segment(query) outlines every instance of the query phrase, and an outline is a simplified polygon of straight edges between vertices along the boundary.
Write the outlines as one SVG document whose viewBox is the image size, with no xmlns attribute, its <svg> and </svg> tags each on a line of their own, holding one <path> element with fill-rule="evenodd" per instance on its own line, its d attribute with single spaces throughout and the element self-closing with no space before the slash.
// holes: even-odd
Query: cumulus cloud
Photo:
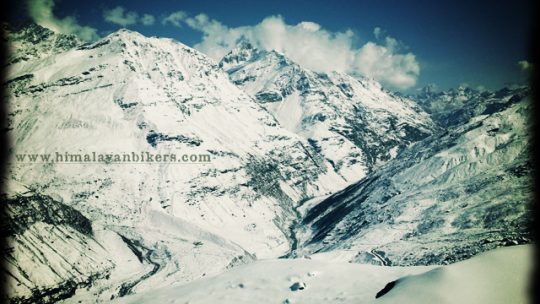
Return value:
<svg viewBox="0 0 540 304">
<path fill-rule="evenodd" d="M 164 18 L 163 17 L 162 24 L 165 24 L 163 25 L 171 24 L 177 27 L 182 27 L 182 23 L 185 21 L 188 16 L 186 12 L 181 11 L 177 11 Z"/>
<path fill-rule="evenodd" d="M 353 43 L 357 38 L 353 31 L 349 30 L 338 32 L 332 32 L 323 28 L 317 23 L 304 21 L 294 25 L 286 24 L 282 16 L 271 16 L 252 26 L 229 27 L 201 13 L 193 17 L 182 11 L 178 11 L 164 18 L 161 23 L 181 27 L 185 25 L 203 34 L 202 41 L 194 46 L 213 58 L 218 60 L 234 47 L 240 39 L 247 39 L 259 48 L 267 50 L 275 50 L 282 53 L 305 67 L 318 72 L 338 71 L 371 77 L 396 88 L 401 89 L 409 88 L 415 85 L 420 72 L 420 66 L 413 53 L 401 53 L 400 43 L 394 38 L 387 36 L 382 39 L 384 34 L 381 29 L 375 30 L 381 41 L 373 42 L 368 42 L 359 47 L 355 47 Z"/>
<path fill-rule="evenodd" d="M 105 21 L 122 26 L 126 26 L 131 25 L 137 23 L 138 15 L 137 13 L 132 11 L 126 12 L 124 8 L 120 6 L 118 6 L 113 9 L 103 11 L 103 16 Z"/>
<path fill-rule="evenodd" d="M 319 30 L 321 28 L 319 24 L 312 22 L 305 21 L 300 23 L 299 22 L 298 26 L 308 31 L 315 32 Z"/>
<path fill-rule="evenodd" d="M 155 17 L 152 15 L 148 14 L 144 14 L 141 18 L 140 20 L 142 24 L 148 26 L 153 25 L 155 21 Z"/>
<path fill-rule="evenodd" d="M 383 29 L 379 27 L 375 27 L 373 31 L 373 33 L 376 39 L 379 39 L 385 34 Z"/>
<path fill-rule="evenodd" d="M 397 54 L 393 52 L 394 44 L 378 45 L 372 42 L 368 42 L 357 51 L 354 62 L 354 67 L 360 74 L 372 77 L 381 81 L 402 89 L 410 88 L 415 85 L 418 76 L 420 72 L 420 66 L 416 60 L 415 55 L 411 53 L 403 54 Z"/>
<path fill-rule="evenodd" d="M 63 18 L 59 18 L 54 15 L 53 10 L 55 4 L 53 0 L 28 0 L 28 13 L 34 22 L 55 32 L 66 34 L 72 34 L 77 36 L 81 39 L 87 41 L 92 41 L 98 39 L 99 37 L 96 29 L 88 26 L 83 26 L 79 25 L 75 17 L 67 16 Z"/>
<path fill-rule="evenodd" d="M 522 60 L 518 62 L 518 65 L 522 71 L 528 71 L 532 70 L 533 66 L 534 65 L 526 60 Z"/>
<path fill-rule="evenodd" d="M 125 27 L 127 26 L 136 24 L 140 22 L 142 24 L 148 26 L 153 25 L 155 21 L 155 16 L 148 14 L 143 14 L 140 18 L 138 13 L 133 11 L 127 11 L 123 6 L 118 6 L 112 9 L 103 11 L 103 17 L 105 21 Z"/>
</svg>

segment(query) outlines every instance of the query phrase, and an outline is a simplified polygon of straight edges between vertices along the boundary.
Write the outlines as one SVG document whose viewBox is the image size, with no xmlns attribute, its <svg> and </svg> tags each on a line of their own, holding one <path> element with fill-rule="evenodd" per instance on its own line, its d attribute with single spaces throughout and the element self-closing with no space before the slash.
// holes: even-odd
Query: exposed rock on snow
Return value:
<svg viewBox="0 0 540 304">
<path fill-rule="evenodd" d="M 306 284 L 303 282 L 296 282 L 294 283 L 289 287 L 291 291 L 305 290 L 304 289 L 306 288 Z"/>
</svg>

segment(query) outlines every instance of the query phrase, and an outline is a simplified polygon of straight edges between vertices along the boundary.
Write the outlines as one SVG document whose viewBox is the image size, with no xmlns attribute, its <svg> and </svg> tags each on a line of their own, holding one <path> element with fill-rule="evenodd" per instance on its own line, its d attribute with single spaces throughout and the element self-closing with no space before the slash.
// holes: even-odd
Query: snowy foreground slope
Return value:
<svg viewBox="0 0 540 304">
<path fill-rule="evenodd" d="M 472 304 L 489 303 L 496 304 L 517 303 L 528 303 L 530 269 L 533 262 L 531 244 L 497 249 L 477 256 L 469 260 L 446 266 L 438 267 L 430 266 L 390 267 L 302 259 L 265 260 L 242 266 L 214 277 L 204 279 L 178 287 L 170 287 L 123 298 L 119 303 L 188 303 L 192 304 L 235 303 L 311 303 L 398 303 L 409 304 L 454 303 Z M 398 280 L 392 289 L 376 299 L 376 295 L 389 283 Z M 300 285 L 304 289 L 295 289 Z"/>
</svg>

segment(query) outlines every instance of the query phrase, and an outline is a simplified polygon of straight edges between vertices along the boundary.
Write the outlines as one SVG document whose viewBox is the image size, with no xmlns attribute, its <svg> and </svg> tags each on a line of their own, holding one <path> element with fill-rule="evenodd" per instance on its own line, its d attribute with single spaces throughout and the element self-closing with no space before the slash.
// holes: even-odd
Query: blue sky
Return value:
<svg viewBox="0 0 540 304">
<path fill-rule="evenodd" d="M 476 1 L 452 1 L 442 4 L 437 1 L 257 1 L 157 1 L 94 1 L 85 3 L 65 0 L 31 0 L 24 4 L 15 4 L 12 19 L 30 18 L 40 23 L 51 24 L 60 31 L 72 31 L 76 34 L 93 32 L 100 37 L 123 26 L 146 35 L 170 37 L 208 53 L 217 59 L 241 34 L 254 39 L 259 47 L 278 49 L 311 69 L 325 71 L 332 69 L 374 77 L 389 86 L 402 91 L 411 91 L 428 84 L 436 84 L 441 90 L 465 83 L 472 87 L 499 88 L 507 84 L 526 82 L 529 67 L 528 45 L 532 23 L 533 1 Z M 176 18 L 164 23 L 166 18 L 177 12 Z M 48 8 L 53 16 L 38 13 Z M 36 8 L 29 12 L 28 7 Z"/>
</svg>

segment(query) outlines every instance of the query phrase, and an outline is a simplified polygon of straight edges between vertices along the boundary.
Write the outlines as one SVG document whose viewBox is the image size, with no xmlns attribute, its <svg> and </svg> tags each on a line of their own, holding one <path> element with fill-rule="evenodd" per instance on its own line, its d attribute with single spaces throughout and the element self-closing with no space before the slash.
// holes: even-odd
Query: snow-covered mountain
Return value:
<svg viewBox="0 0 540 304">
<path fill-rule="evenodd" d="M 266 267 L 263 262 L 226 273 L 230 269 L 265 258 L 311 256 L 325 261 L 319 265 L 328 271 L 328 260 L 393 265 L 420 265 L 452 262 L 498 246 L 528 242 L 528 202 L 531 192 L 528 134 L 528 89 L 517 88 L 488 93 L 461 89 L 440 93 L 427 92 L 415 97 L 402 97 L 386 90 L 373 80 L 336 73 L 322 74 L 311 72 L 276 52 L 258 50 L 244 40 L 218 63 L 197 51 L 171 39 L 151 38 L 123 29 L 93 43 L 82 43 L 73 36 L 57 34 L 36 25 L 15 29 L 2 27 L 12 49 L 7 70 L 8 127 L 12 157 L 7 179 L 7 193 L 2 199 L 7 207 L 2 219 L 11 244 L 5 258 L 9 280 L 8 294 L 13 302 L 102 302 L 137 299 L 125 296 L 136 294 L 152 299 L 157 288 L 173 296 L 178 285 L 190 288 L 207 282 L 207 277 L 220 274 L 213 282 L 227 289 L 231 282 L 220 280 Z M 130 162 L 58 162 L 68 154 L 129 154 L 178 155 L 178 161 Z M 419 273 L 415 270 L 386 269 L 393 279 L 406 273 Z M 300 263 L 272 261 L 277 272 Z M 210 161 L 181 161 L 180 155 L 209 157 Z M 30 160 L 34 154 L 50 155 L 50 159 Z M 353 271 L 367 265 L 351 265 Z"/>
<path fill-rule="evenodd" d="M 7 35 L 19 38 L 14 57 L 21 58 L 8 66 L 9 125 L 13 154 L 57 153 L 124 153 L 139 152 L 210 155 L 212 162 L 199 164 L 169 163 L 140 164 L 24 163 L 13 161 L 8 182 L 12 202 L 44 200 L 28 205 L 37 215 L 44 209 L 60 206 L 75 209 L 92 224 L 92 235 L 69 230 L 61 233 L 78 234 L 70 239 L 80 244 L 81 255 L 73 256 L 69 246 L 43 252 L 33 239 L 64 238 L 51 229 L 52 236 L 41 236 L 52 223 L 37 216 L 36 222 L 25 229 L 16 229 L 12 235 L 13 251 L 9 258 L 11 275 L 17 283 L 11 291 L 13 297 L 28 297 L 44 291 L 52 292 L 57 285 L 72 281 L 83 282 L 96 275 L 111 278 L 106 291 L 100 289 L 102 299 L 130 293 L 156 284 L 189 281 L 259 257 L 277 257 L 290 251 L 289 227 L 296 216 L 292 207 L 304 199 L 337 191 L 348 183 L 305 139 L 281 127 L 274 117 L 231 82 L 227 74 L 202 53 L 169 39 L 147 38 L 135 32 L 120 30 L 92 44 L 80 44 L 66 51 L 45 53 L 57 35 L 39 26 Z M 90 237 L 109 254 L 94 256 L 91 249 L 83 250 Z M 85 264 L 74 271 L 62 272 L 42 265 L 62 265 L 66 264 Z M 25 44 L 20 39 L 39 36 L 47 42 Z M 24 45 L 31 45 L 40 56 L 18 56 L 28 52 Z M 57 222 L 71 222 L 59 213 Z M 19 216 L 18 209 L 10 209 L 11 217 Z M 36 269 L 46 269 L 38 274 L 32 272 Z"/>
<path fill-rule="evenodd" d="M 5 23 L 1 25 L 2 38 L 8 41 L 9 52 L 7 60 L 8 65 L 23 61 L 28 61 L 43 58 L 55 54 L 69 50 L 82 43 L 76 36 L 57 33 L 51 31 L 36 24 L 32 23 L 21 25 L 13 27 Z"/>
<path fill-rule="evenodd" d="M 331 255 L 339 254 L 343 259 L 356 262 L 372 262 L 387 265 L 419 265 L 449 263 L 467 258 L 479 252 L 496 247 L 530 242 L 530 203 L 532 199 L 532 171 L 529 136 L 531 104 L 525 88 L 514 90 L 504 90 L 489 94 L 489 99 L 479 99 L 474 95 L 452 111 L 436 112 L 435 117 L 441 117 L 441 124 L 445 124 L 446 130 L 413 145 L 377 171 L 353 185 L 323 200 L 316 200 L 301 208 L 305 216 L 297 234 L 299 240 L 297 254 L 308 254 L 314 252 L 327 252 Z M 443 117 L 454 117 L 465 122 L 461 124 L 449 124 Z M 471 112 L 461 111 L 469 108 Z"/>
<path fill-rule="evenodd" d="M 529 90 L 527 86 L 520 86 L 506 87 L 497 91 L 482 91 L 462 85 L 457 88 L 446 91 L 436 91 L 430 86 L 423 88 L 420 93 L 410 97 L 418 102 L 425 111 L 431 114 L 432 119 L 443 128 L 458 125 L 465 123 L 473 117 L 482 114 L 489 114 L 497 112 L 512 105 L 513 104 L 520 101 L 529 94 Z"/>
<path fill-rule="evenodd" d="M 392 158 L 410 144 L 428 136 L 436 129 L 429 116 L 412 100 L 395 95 L 383 89 L 379 83 L 367 78 L 358 79 L 342 73 L 316 73 L 302 67 L 276 51 L 264 51 L 256 48 L 246 40 L 242 40 L 237 46 L 221 60 L 220 64 L 229 74 L 234 83 L 252 96 L 265 108 L 272 113 L 283 127 L 303 137 L 327 159 L 333 164 L 336 171 L 349 181 L 355 182 L 373 170 L 374 167 Z"/>
</svg>

